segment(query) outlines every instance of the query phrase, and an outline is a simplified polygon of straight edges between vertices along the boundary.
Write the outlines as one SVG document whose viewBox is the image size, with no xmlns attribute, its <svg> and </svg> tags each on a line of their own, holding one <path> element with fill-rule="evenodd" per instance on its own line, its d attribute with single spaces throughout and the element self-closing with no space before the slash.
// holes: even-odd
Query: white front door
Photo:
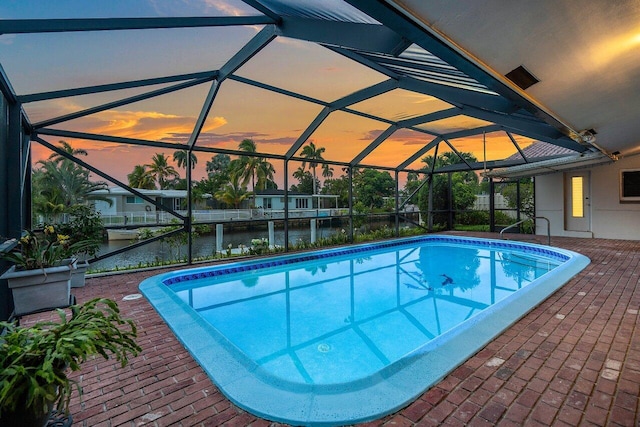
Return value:
<svg viewBox="0 0 640 427">
<path fill-rule="evenodd" d="M 590 231 L 590 179 L 589 181 L 590 173 L 587 171 L 565 172 L 565 229 L 571 231 Z"/>
</svg>

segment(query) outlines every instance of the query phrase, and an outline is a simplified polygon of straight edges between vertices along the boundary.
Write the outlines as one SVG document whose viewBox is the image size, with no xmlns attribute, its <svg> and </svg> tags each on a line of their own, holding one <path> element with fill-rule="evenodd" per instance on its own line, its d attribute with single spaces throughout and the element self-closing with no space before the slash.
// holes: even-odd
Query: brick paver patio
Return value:
<svg viewBox="0 0 640 427">
<path fill-rule="evenodd" d="M 596 239 L 552 238 L 552 245 L 577 251 L 591 258 L 591 264 L 571 281 L 403 410 L 365 425 L 372 426 L 489 425 L 512 426 L 524 425 L 587 426 L 617 425 L 638 426 L 640 386 L 640 339 L 637 325 L 640 306 L 640 242 Z M 142 279 L 160 272 L 156 270 L 88 279 L 86 287 L 74 290 L 79 303 L 99 295 L 117 300 L 125 316 L 135 319 L 139 328 L 139 341 L 144 351 L 122 370 L 115 361 L 92 360 L 84 364 L 81 372 L 74 376 L 84 389 L 82 403 L 75 395 L 71 409 L 75 426 L 256 426 L 279 425 L 256 417 L 234 406 L 216 388 L 145 299 L 123 301 L 124 296 L 139 292 L 137 286 Z M 496 235 L 478 234 L 488 238 Z"/>
</svg>

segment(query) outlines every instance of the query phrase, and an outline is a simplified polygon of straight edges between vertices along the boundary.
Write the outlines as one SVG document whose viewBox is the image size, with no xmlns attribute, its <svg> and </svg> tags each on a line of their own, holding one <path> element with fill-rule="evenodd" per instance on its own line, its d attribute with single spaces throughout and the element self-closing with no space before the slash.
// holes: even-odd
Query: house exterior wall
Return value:
<svg viewBox="0 0 640 427">
<path fill-rule="evenodd" d="M 630 157 L 623 158 L 611 164 L 583 169 L 590 172 L 590 190 L 588 196 L 591 204 L 589 208 L 591 219 L 591 225 L 589 233 L 565 230 L 565 209 L 564 202 L 566 195 L 564 179 L 565 174 L 561 172 L 536 177 L 535 183 L 536 199 L 536 215 L 548 218 L 551 225 L 551 235 L 556 236 L 605 238 L 632 240 L 640 240 L 640 202 L 621 202 L 619 192 L 620 169 L 640 169 L 640 155 Z M 536 234 L 546 235 L 546 223 L 542 221 L 537 221 Z"/>
<path fill-rule="evenodd" d="M 257 195 L 255 198 L 255 206 L 259 208 L 278 210 L 284 210 L 284 197 L 277 195 Z M 311 195 L 291 195 L 289 198 L 288 207 L 290 210 L 301 209 L 313 209 L 313 199 Z M 271 199 L 271 205 L 269 208 L 266 199 Z"/>
</svg>

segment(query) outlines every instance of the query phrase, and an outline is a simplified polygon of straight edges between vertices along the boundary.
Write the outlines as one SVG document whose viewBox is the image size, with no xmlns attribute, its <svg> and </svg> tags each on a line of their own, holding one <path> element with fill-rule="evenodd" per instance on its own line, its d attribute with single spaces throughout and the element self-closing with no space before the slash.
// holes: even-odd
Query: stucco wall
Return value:
<svg viewBox="0 0 640 427">
<path fill-rule="evenodd" d="M 590 198 L 591 232 L 578 232 L 565 230 L 564 198 L 566 194 L 564 187 L 564 173 L 558 173 L 540 176 L 536 178 L 536 215 L 547 217 L 551 224 L 551 234 L 555 236 L 566 236 L 607 238 L 633 240 L 640 240 L 640 203 L 624 203 L 619 201 L 619 177 L 621 169 L 640 168 L 640 155 L 621 159 L 612 164 L 584 169 L 590 171 Z M 536 233 L 546 235 L 546 223 L 538 220 Z"/>
</svg>

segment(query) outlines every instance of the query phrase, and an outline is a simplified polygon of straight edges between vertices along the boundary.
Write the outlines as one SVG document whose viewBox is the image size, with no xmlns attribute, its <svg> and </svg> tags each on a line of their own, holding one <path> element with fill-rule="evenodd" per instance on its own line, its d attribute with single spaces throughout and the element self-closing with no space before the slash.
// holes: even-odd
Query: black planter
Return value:
<svg viewBox="0 0 640 427">
<path fill-rule="evenodd" d="M 0 425 L 4 427 L 42 427 L 46 426 L 53 408 L 53 402 L 48 405 L 48 410 L 44 411 L 41 407 L 36 408 L 32 407 L 28 408 L 24 407 L 19 407 L 13 412 L 7 412 L 3 411 L 0 417 Z"/>
</svg>

